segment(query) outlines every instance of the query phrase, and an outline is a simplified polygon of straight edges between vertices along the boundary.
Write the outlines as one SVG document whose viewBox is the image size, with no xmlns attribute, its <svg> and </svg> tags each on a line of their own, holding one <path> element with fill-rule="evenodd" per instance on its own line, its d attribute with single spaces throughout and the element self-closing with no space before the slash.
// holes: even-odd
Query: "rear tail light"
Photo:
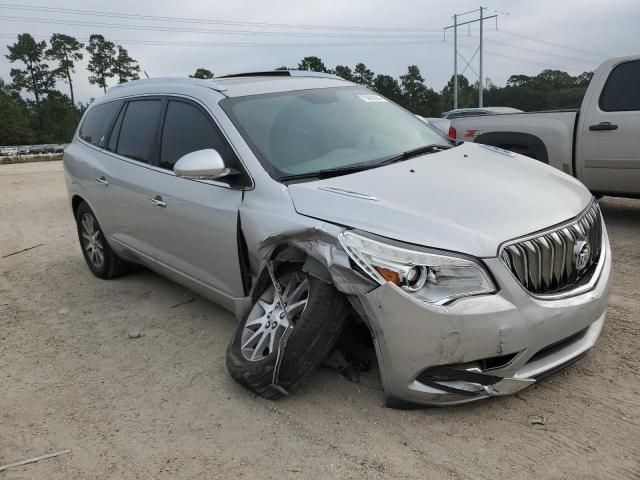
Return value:
<svg viewBox="0 0 640 480">
<path fill-rule="evenodd" d="M 452 139 L 452 140 L 456 140 L 457 136 L 457 132 L 455 128 L 451 126 L 450 125 L 448 133 L 448 137 Z"/>
</svg>

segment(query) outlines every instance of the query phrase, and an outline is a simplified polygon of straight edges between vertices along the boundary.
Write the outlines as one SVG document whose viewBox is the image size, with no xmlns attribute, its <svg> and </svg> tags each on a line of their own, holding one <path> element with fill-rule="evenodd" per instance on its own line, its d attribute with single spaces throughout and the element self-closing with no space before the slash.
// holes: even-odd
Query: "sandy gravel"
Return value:
<svg viewBox="0 0 640 480">
<path fill-rule="evenodd" d="M 613 244 L 615 277 L 609 312 L 601 338 L 592 352 L 577 364 L 517 395 L 456 408 L 397 411 L 383 408 L 379 383 L 353 384 L 327 368 L 317 370 L 297 395 L 274 403 L 255 397 L 230 380 L 224 365 L 224 352 L 234 329 L 234 319 L 227 312 L 187 290 L 146 270 L 108 283 L 94 278 L 86 267 L 79 248 L 67 200 L 60 162 L 0 166 L 0 257 L 29 246 L 43 245 L 0 260 L 0 465 L 58 450 L 71 449 L 71 454 L 2 472 L 0 479 L 143 479 L 248 478 L 271 479 L 362 478 L 427 479 L 640 478 L 640 201 L 607 198 L 601 202 Z M 140 328 L 145 335 L 132 340 L 127 334 Z"/>
</svg>

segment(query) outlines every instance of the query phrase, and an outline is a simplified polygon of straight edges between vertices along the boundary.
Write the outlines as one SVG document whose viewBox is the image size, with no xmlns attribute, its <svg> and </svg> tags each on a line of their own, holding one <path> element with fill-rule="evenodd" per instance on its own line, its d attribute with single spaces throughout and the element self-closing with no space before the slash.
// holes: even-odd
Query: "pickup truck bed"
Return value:
<svg viewBox="0 0 640 480">
<path fill-rule="evenodd" d="M 573 165 L 574 133 L 579 114 L 579 109 L 567 110 L 569 109 L 523 113 L 505 114 L 466 118 L 453 120 L 451 127 L 457 131 L 457 139 L 492 145 L 526 155 L 548 164 L 569 174 L 573 174 L 574 169 Z M 509 124 L 513 124 L 515 129 L 509 129 Z"/>
<path fill-rule="evenodd" d="M 450 136 L 459 140 L 470 141 L 496 146 L 532 157 L 577 178 L 596 194 L 640 197 L 640 55 L 608 59 L 597 70 L 586 92 L 580 109 L 490 115 L 456 118 L 451 121 Z"/>
</svg>

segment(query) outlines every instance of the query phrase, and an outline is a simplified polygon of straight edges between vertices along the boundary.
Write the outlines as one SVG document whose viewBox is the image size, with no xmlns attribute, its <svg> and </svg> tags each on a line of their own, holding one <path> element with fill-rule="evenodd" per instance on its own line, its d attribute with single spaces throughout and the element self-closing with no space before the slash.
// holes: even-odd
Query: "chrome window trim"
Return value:
<svg viewBox="0 0 640 480">
<path fill-rule="evenodd" d="M 502 243 L 499 248 L 497 257 L 513 278 L 526 294 L 535 299 L 546 301 L 560 300 L 581 295 L 594 289 L 600 278 L 607 255 L 607 243 L 608 236 L 602 215 L 600 214 L 602 225 L 601 243 L 602 247 L 599 258 L 591 278 L 588 282 L 573 289 L 561 292 L 548 294 L 536 294 L 527 289 L 508 266 L 502 259 L 503 252 L 506 247 L 523 242 L 549 234 L 572 225 L 579 221 L 589 211 L 597 204 L 597 200 L 593 197 L 589 204 L 581 213 L 569 220 L 543 230 L 507 241 Z"/>
<path fill-rule="evenodd" d="M 182 178 L 176 176 L 174 172 L 152 165 L 126 157 L 88 143 L 78 137 L 78 141 L 82 143 L 86 146 L 106 155 L 110 156 L 118 160 L 126 162 L 135 166 L 145 168 L 150 170 L 177 178 Z M 231 190 L 245 191 L 252 190 L 254 187 L 253 182 L 250 187 L 235 187 L 223 182 L 220 182 L 215 180 L 193 179 L 187 179 L 191 181 L 202 183 Z"/>
<path fill-rule="evenodd" d="M 93 104 L 86 112 L 98 105 L 116 101 L 130 101 L 133 99 L 152 96 L 153 97 L 172 97 L 181 98 L 195 102 L 204 109 L 222 134 L 243 167 L 250 181 L 250 185 L 243 187 L 234 187 L 223 182 L 212 180 L 189 180 L 234 190 L 249 191 L 255 189 L 255 182 L 251 173 L 235 146 L 213 113 L 203 102 L 196 98 L 189 95 L 176 93 L 147 93 L 145 94 L 134 94 L 115 98 Z M 169 170 L 142 162 L 126 157 L 89 143 L 85 141 L 76 134 L 76 139 L 85 145 L 103 153 L 124 161 L 162 173 L 176 177 L 175 173 L 171 170 Z"/>
</svg>

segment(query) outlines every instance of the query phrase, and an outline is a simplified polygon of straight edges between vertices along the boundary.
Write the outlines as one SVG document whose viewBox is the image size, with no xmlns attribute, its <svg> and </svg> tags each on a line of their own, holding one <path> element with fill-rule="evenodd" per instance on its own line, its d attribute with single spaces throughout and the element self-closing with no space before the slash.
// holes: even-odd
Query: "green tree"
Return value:
<svg viewBox="0 0 640 480">
<path fill-rule="evenodd" d="M 424 79 L 421 74 L 419 69 L 416 65 L 412 65 L 407 68 L 407 73 L 400 77 L 401 84 L 403 95 L 403 100 L 404 106 L 414 113 L 424 115 L 425 108 L 427 97 L 427 88 L 424 83 Z"/>
<path fill-rule="evenodd" d="M 31 126 L 29 113 L 27 105 L 25 101 L 21 99 L 17 92 L 11 90 L 0 77 L 0 145 L 12 145 L 29 144 L 33 142 L 34 136 Z"/>
<path fill-rule="evenodd" d="M 116 53 L 114 43 L 105 39 L 102 35 L 96 34 L 92 34 L 89 39 L 89 43 L 86 48 L 90 55 L 90 59 L 87 68 L 92 74 L 88 78 L 90 84 L 99 85 L 106 94 L 107 79 L 114 77 L 113 68 L 116 62 Z"/>
<path fill-rule="evenodd" d="M 567 88 L 571 88 L 576 86 L 576 79 L 566 72 L 555 70 L 547 69 L 531 79 L 532 86 L 537 89 L 549 91 L 550 90 L 555 90 Z"/>
<path fill-rule="evenodd" d="M 326 67 L 320 58 L 316 56 L 309 56 L 303 58 L 298 65 L 298 70 L 303 70 L 319 72 L 327 72 Z"/>
<path fill-rule="evenodd" d="M 78 119 L 77 111 L 72 106 L 69 96 L 65 95 L 58 91 L 51 91 L 41 103 L 42 126 L 38 131 L 36 138 L 38 143 L 66 143 L 71 141 L 77 125 Z"/>
<path fill-rule="evenodd" d="M 47 58 L 54 60 L 58 62 L 58 67 L 52 72 L 56 77 L 65 80 L 69 85 L 71 103 L 75 109 L 75 99 L 71 74 L 75 72 L 75 62 L 82 60 L 83 56 L 80 50 L 85 46 L 73 37 L 64 34 L 54 33 L 49 41 L 51 46 L 46 52 Z"/>
<path fill-rule="evenodd" d="M 478 85 L 470 84 L 469 80 L 464 75 L 458 74 L 458 108 L 468 108 L 477 107 L 478 103 Z M 441 96 L 441 111 L 447 111 L 453 109 L 454 105 L 453 93 L 454 91 L 454 76 L 452 75 L 449 81 L 442 91 Z"/>
<path fill-rule="evenodd" d="M 39 107 L 42 96 L 55 86 L 55 79 L 47 64 L 43 62 L 45 59 L 46 41 L 36 42 L 29 33 L 19 34 L 17 42 L 7 47 L 10 53 L 5 57 L 12 63 L 18 61 L 22 62 L 26 68 L 22 69 L 12 68 L 10 72 L 14 87 L 19 91 L 24 89 L 34 95 L 37 108 Z"/>
<path fill-rule="evenodd" d="M 374 78 L 374 72 L 367 68 L 364 63 L 358 63 L 355 67 L 353 77 L 353 81 L 367 87 L 372 87 Z"/>
<path fill-rule="evenodd" d="M 594 71 L 586 71 L 588 72 L 584 72 L 576 77 L 576 81 L 577 85 L 581 88 L 586 89 L 590 83 L 594 75 Z"/>
<path fill-rule="evenodd" d="M 350 67 L 345 65 L 337 65 L 334 70 L 335 74 L 340 77 L 344 79 L 349 81 L 353 81 L 353 73 Z"/>
<path fill-rule="evenodd" d="M 507 86 L 526 86 L 531 81 L 531 77 L 526 75 L 512 75 L 508 78 L 507 82 Z"/>
<path fill-rule="evenodd" d="M 190 78 L 205 79 L 210 79 L 214 77 L 214 73 L 209 70 L 205 68 L 198 68 L 193 75 L 189 75 Z"/>
<path fill-rule="evenodd" d="M 545 70 L 534 76 L 529 76 L 518 74 L 512 75 L 507 81 L 507 86 L 500 88 L 496 87 L 488 89 L 485 94 L 485 101 L 486 105 L 509 106 L 527 111 L 561 108 L 575 108 L 579 107 L 585 92 L 593 76 L 593 72 L 586 72 L 574 77 L 565 72 L 557 70 Z"/>
<path fill-rule="evenodd" d="M 373 89 L 377 92 L 395 102 L 400 103 L 402 100 L 402 91 L 399 82 L 391 76 L 387 75 L 378 74 L 375 78 L 373 82 Z"/>
<path fill-rule="evenodd" d="M 113 76 L 118 77 L 118 83 L 124 83 L 130 80 L 135 80 L 139 79 L 140 68 L 137 61 L 130 57 L 127 50 L 119 44 L 117 47 L 117 54 L 112 70 Z"/>
</svg>

